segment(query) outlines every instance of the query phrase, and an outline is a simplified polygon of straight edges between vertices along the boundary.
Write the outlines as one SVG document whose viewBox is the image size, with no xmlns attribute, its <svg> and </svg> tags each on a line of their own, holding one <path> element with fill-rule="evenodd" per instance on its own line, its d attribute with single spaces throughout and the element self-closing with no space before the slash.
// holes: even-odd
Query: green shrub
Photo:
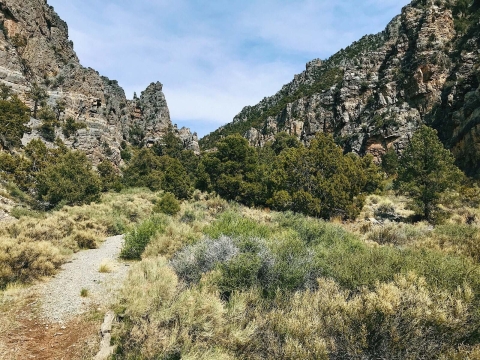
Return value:
<svg viewBox="0 0 480 360">
<path fill-rule="evenodd" d="M 180 210 L 180 204 L 179 202 L 172 193 L 165 193 L 162 197 L 156 204 L 153 210 L 156 213 L 161 213 L 173 216 L 177 214 Z"/>
<path fill-rule="evenodd" d="M 160 216 L 153 216 L 135 227 L 133 230 L 126 234 L 124 245 L 121 252 L 121 256 L 123 259 L 134 260 L 140 259 L 143 252 L 153 236 L 159 232 L 164 230 L 166 223 L 165 218 Z"/>
<path fill-rule="evenodd" d="M 56 162 L 50 163 L 39 173 L 37 187 L 38 194 L 41 199 L 50 203 L 50 205 L 57 205 L 61 202 L 71 205 L 83 204 L 98 200 L 100 195 L 101 187 L 101 182 L 98 176 L 93 170 L 90 162 L 84 153 L 77 151 L 69 151 L 61 156 Z"/>
<path fill-rule="evenodd" d="M 214 239 L 218 238 L 223 235 L 244 238 L 268 238 L 272 231 L 268 227 L 250 219 L 244 217 L 236 211 L 228 211 L 220 215 L 220 217 L 203 230 L 206 235 Z"/>
<path fill-rule="evenodd" d="M 231 260 L 225 263 L 218 265 L 222 275 L 218 283 L 220 291 L 228 298 L 233 291 L 245 290 L 258 284 L 259 272 L 262 266 L 261 258 L 257 254 L 251 253 L 243 253 L 236 256 Z"/>
</svg>

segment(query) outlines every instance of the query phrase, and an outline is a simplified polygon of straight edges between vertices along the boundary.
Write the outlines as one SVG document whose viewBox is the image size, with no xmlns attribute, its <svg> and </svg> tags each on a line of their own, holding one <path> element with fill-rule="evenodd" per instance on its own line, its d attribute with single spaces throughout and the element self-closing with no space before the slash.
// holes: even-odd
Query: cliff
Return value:
<svg viewBox="0 0 480 360">
<path fill-rule="evenodd" d="M 117 164 L 121 163 L 120 152 L 121 141 L 131 141 L 133 136 L 142 142 L 160 138 L 168 127 L 172 127 L 168 107 L 160 83 L 153 83 L 144 91 L 139 99 L 127 100 L 124 92 L 117 82 L 102 76 L 94 70 L 81 65 L 68 38 L 68 26 L 44 0 L 0 0 L 0 81 L 8 85 L 33 109 L 34 104 L 25 96 L 33 84 L 38 84 L 48 92 L 47 104 L 53 108 L 58 101 L 64 102 L 65 106 L 60 115 L 60 122 L 64 122 L 68 117 L 85 124 L 86 128 L 78 130 L 67 138 L 58 127 L 55 135 L 63 140 L 68 146 L 85 151 L 90 158 L 96 162 L 106 158 Z M 27 143 L 33 138 L 41 137 L 38 128 L 40 122 L 32 118 L 30 125 L 32 132 L 24 136 L 23 143 Z M 177 131 L 179 137 L 189 133 L 189 147 L 198 151 L 197 136 L 184 129 L 183 132 Z"/>
<path fill-rule="evenodd" d="M 286 131 L 306 143 L 318 132 L 331 133 L 345 150 L 362 154 L 371 153 L 378 159 L 390 146 L 401 152 L 409 138 L 418 126 L 425 123 L 437 129 L 444 144 L 453 151 L 463 169 L 473 175 L 477 172 L 480 153 L 480 93 L 478 73 L 480 47 L 479 1 L 443 0 L 416 0 L 404 8 L 401 14 L 392 20 L 382 33 L 367 36 L 324 61 L 317 59 L 307 64 L 305 71 L 297 75 L 275 95 L 264 99 L 258 105 L 245 107 L 230 123 L 202 139 L 200 144 L 205 148 L 213 147 L 216 140 L 231 133 L 240 133 L 248 139 L 252 145 L 262 146 L 278 132 Z"/>
</svg>

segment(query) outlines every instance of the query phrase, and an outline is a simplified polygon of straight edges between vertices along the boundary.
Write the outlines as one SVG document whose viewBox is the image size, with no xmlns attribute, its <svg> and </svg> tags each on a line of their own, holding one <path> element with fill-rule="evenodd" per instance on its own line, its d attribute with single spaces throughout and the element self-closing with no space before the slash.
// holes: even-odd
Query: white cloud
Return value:
<svg viewBox="0 0 480 360">
<path fill-rule="evenodd" d="M 125 89 L 128 96 L 141 92 L 152 81 L 162 81 L 173 121 L 180 125 L 198 123 L 198 132 L 202 135 L 229 121 L 245 106 L 254 104 L 266 96 L 272 95 L 304 68 L 305 62 L 316 57 L 326 57 L 365 34 L 382 30 L 407 0 L 369 0 L 362 2 L 347 0 L 340 2 L 317 0 L 271 0 L 235 2 L 220 0 L 213 2 L 194 0 L 138 0 L 134 2 L 123 0 L 105 0 L 100 2 L 93 0 L 47 0 L 69 24 L 71 38 L 82 64 L 94 68 L 104 75 L 117 80 Z"/>
</svg>

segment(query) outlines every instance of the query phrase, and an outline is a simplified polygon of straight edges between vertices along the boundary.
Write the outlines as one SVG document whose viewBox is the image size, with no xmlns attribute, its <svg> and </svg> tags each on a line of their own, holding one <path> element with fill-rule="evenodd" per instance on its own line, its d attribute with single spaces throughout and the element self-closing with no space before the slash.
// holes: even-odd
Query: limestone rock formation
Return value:
<svg viewBox="0 0 480 360">
<path fill-rule="evenodd" d="M 118 164 L 121 162 L 120 153 L 120 143 L 124 140 L 129 141 L 132 133 L 140 129 L 144 137 L 138 140 L 143 141 L 147 138 L 159 138 L 167 127 L 172 126 L 167 105 L 160 82 L 150 85 L 142 94 L 140 100 L 127 101 L 124 91 L 117 82 L 102 76 L 93 69 L 81 66 L 73 48 L 73 43 L 68 40 L 68 26 L 44 0 L 0 0 L 0 81 L 10 86 L 33 109 L 33 103 L 25 95 L 33 84 L 38 84 L 48 92 L 47 104 L 54 108 L 58 101 L 65 101 L 65 108 L 60 115 L 61 122 L 70 117 L 76 121 L 84 123 L 86 127 L 77 131 L 69 137 L 65 137 L 60 129 L 56 129 L 56 136 L 60 137 L 68 146 L 85 151 L 90 158 L 96 162 L 106 158 Z M 36 128 L 39 124 L 38 120 L 32 119 L 33 130 L 31 134 L 26 134 L 23 140 L 24 144 L 33 138 L 40 137 Z"/>
<path fill-rule="evenodd" d="M 246 137 L 252 145 L 262 146 L 278 132 L 286 131 L 306 143 L 318 132 L 331 133 L 346 150 L 362 154 L 371 153 L 378 158 L 391 146 L 401 152 L 414 131 L 422 122 L 437 128 L 444 144 L 454 152 L 460 165 L 470 173 L 478 172 L 480 155 L 480 94 L 478 70 L 480 63 L 480 4 L 478 0 L 471 2 L 455 0 L 414 0 L 411 4 L 403 8 L 402 13 L 391 21 L 383 32 L 365 37 L 325 61 L 315 60 L 307 64 L 305 71 L 297 75 L 275 95 L 264 99 L 258 105 L 245 107 L 230 123 L 200 141 L 204 148 L 210 148 L 220 137 L 236 132 Z"/>
</svg>

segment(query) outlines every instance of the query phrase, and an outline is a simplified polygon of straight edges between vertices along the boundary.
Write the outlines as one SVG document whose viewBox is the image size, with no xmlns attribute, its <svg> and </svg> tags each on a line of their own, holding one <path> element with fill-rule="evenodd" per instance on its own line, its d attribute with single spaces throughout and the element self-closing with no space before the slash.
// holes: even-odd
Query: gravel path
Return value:
<svg viewBox="0 0 480 360">
<path fill-rule="evenodd" d="M 116 236 L 107 239 L 98 249 L 87 250 L 81 251 L 74 255 L 71 261 L 63 265 L 58 274 L 47 283 L 40 286 L 39 290 L 42 314 L 45 319 L 57 323 L 65 323 L 74 316 L 88 311 L 92 306 L 99 307 L 108 306 L 114 298 L 115 293 L 120 287 L 128 272 L 128 265 L 117 260 L 123 243 L 123 236 Z M 100 265 L 107 262 L 112 271 L 108 273 L 99 272 Z M 82 289 L 86 289 L 89 294 L 85 297 L 81 296 Z"/>
</svg>

